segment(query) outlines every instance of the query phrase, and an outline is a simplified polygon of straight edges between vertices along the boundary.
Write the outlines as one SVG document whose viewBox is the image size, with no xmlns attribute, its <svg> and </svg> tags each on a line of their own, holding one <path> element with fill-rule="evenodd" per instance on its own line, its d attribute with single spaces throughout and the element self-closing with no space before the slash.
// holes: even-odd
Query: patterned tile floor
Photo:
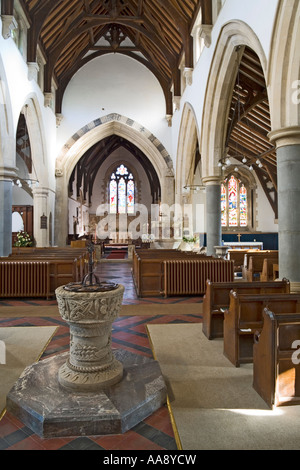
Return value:
<svg viewBox="0 0 300 470">
<path fill-rule="evenodd" d="M 0 450 L 99 450 L 106 451 L 120 450 L 169 451 L 177 449 L 176 443 L 168 408 L 164 406 L 129 431 L 121 435 L 105 436 L 94 436 L 70 438 L 42 439 L 10 413 L 5 413 L 0 422 Z M 196 322 L 201 322 L 201 317 L 193 315 L 155 315 L 149 316 L 120 317 L 113 323 L 112 340 L 112 347 L 123 349 L 152 358 L 152 354 L 146 330 L 146 324 L 156 324 Z M 69 327 L 58 317 L 25 317 L 1 318 L 1 306 L 31 304 L 48 305 L 56 301 L 21 300 L 11 301 L 6 300 L 0 301 L 0 327 L 17 326 L 50 326 L 57 325 L 58 329 L 42 355 L 41 359 L 69 350 Z M 103 280 L 119 282 L 125 286 L 124 304 L 137 303 L 150 303 L 157 304 L 172 303 L 201 302 L 202 298 L 173 298 L 165 299 L 161 298 L 137 299 L 131 272 L 131 264 L 127 262 L 111 262 L 102 264 L 98 269 Z"/>
</svg>

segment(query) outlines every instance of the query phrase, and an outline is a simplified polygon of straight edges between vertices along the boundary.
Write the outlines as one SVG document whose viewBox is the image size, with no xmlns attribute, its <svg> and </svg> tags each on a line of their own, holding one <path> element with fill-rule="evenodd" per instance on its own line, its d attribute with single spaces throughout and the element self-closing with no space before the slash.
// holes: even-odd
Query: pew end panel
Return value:
<svg viewBox="0 0 300 470">
<path fill-rule="evenodd" d="M 224 335 L 223 320 L 224 322 L 224 310 L 229 308 L 230 298 L 230 292 L 233 288 L 235 290 L 240 294 L 257 294 L 280 293 L 290 293 L 290 283 L 286 278 L 281 281 L 263 282 L 258 282 L 256 283 L 243 281 L 223 282 L 212 282 L 211 280 L 207 280 L 206 285 L 206 291 L 203 300 L 203 317 L 202 330 L 206 337 L 211 340 L 215 338 L 222 338 Z"/>
<path fill-rule="evenodd" d="M 224 330 L 223 353 L 227 358 L 235 367 L 239 367 L 238 354 L 238 336 L 236 333 L 236 329 L 234 315 L 237 308 L 237 297 L 234 291 L 230 291 L 230 297 L 229 308 L 224 311 L 224 323 L 223 321 Z"/>
<path fill-rule="evenodd" d="M 262 295 L 244 295 L 234 291 L 230 293 L 231 299 L 228 317 L 224 319 L 224 353 L 236 367 L 240 363 L 249 363 L 253 362 L 253 348 L 251 353 L 250 343 L 251 345 L 250 336 L 254 342 L 254 335 L 256 330 L 261 331 L 263 324 L 263 311 L 266 306 L 275 313 L 291 312 L 296 313 L 300 313 L 300 294 L 283 294 L 273 293 Z M 234 337 L 235 350 L 230 350 L 230 342 L 232 337 Z"/>
<path fill-rule="evenodd" d="M 272 410 L 275 407 L 287 405 L 300 405 L 300 366 L 299 355 L 296 350 L 300 337 L 300 313 L 275 313 L 265 307 L 263 314 L 263 327 L 260 334 L 255 335 L 255 340 L 253 348 L 253 386 L 256 391 L 263 399 Z"/>
</svg>

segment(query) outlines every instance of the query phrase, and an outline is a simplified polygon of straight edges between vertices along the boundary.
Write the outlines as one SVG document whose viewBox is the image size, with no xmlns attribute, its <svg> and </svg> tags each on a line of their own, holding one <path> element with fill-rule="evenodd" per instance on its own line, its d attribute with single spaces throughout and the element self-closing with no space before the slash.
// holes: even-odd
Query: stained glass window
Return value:
<svg viewBox="0 0 300 470">
<path fill-rule="evenodd" d="M 240 226 L 242 227 L 246 227 L 247 225 L 247 191 L 244 185 L 242 185 L 240 189 Z"/>
<path fill-rule="evenodd" d="M 134 213 L 134 183 L 132 179 L 131 178 L 128 182 L 127 189 L 127 205 L 128 213 L 130 214 Z"/>
<path fill-rule="evenodd" d="M 123 177 L 119 180 L 118 189 L 118 213 L 119 213 L 123 214 L 126 213 L 126 184 L 124 179 Z"/>
<path fill-rule="evenodd" d="M 237 179 L 232 176 L 229 181 L 228 184 L 228 204 L 229 202 L 228 212 L 229 226 L 231 227 L 235 227 L 238 225 L 237 214 L 238 216 L 237 208 L 237 204 L 238 200 L 237 195 Z"/>
<path fill-rule="evenodd" d="M 221 213 L 222 227 L 226 227 L 227 225 L 227 196 L 225 184 L 222 184 L 221 187 Z"/>
<path fill-rule="evenodd" d="M 115 179 L 112 179 L 110 183 L 110 212 L 112 213 L 116 213 L 117 211 L 117 183 Z"/>
<path fill-rule="evenodd" d="M 247 189 L 244 185 L 238 178 L 233 175 L 232 174 L 230 178 L 225 180 L 221 185 L 221 221 L 222 227 L 227 227 L 231 228 L 238 227 L 242 227 L 246 228 L 248 225 L 248 198 Z"/>
<path fill-rule="evenodd" d="M 110 208 L 110 213 L 129 214 L 134 214 L 135 196 L 135 185 L 133 176 L 122 163 L 111 176 L 109 186 Z"/>
</svg>

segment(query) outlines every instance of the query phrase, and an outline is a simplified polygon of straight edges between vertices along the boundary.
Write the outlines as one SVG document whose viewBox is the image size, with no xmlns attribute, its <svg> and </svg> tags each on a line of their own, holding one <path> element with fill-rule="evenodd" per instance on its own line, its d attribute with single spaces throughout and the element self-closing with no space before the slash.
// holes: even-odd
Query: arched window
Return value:
<svg viewBox="0 0 300 470">
<path fill-rule="evenodd" d="M 224 181 L 221 185 L 221 222 L 223 228 L 247 228 L 249 223 L 248 192 L 244 184 L 238 177 L 232 175 L 227 178 Z"/>
<path fill-rule="evenodd" d="M 112 174 L 110 180 L 109 188 L 110 206 L 110 213 L 115 214 L 134 214 L 135 196 L 135 187 L 133 175 L 129 171 L 122 163 Z"/>
</svg>

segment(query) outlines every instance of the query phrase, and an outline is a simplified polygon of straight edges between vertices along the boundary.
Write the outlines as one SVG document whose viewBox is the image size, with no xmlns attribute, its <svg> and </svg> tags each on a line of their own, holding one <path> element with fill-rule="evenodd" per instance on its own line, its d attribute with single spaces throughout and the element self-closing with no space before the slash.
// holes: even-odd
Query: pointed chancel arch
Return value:
<svg viewBox="0 0 300 470">
<path fill-rule="evenodd" d="M 133 144 L 144 153 L 151 163 L 158 177 L 161 188 L 161 202 L 170 205 L 174 204 L 174 176 L 172 159 L 163 145 L 154 135 L 138 123 L 132 120 L 118 114 L 110 114 L 110 115 L 97 119 L 80 129 L 65 145 L 61 153 L 56 162 L 56 222 L 55 226 L 58 227 L 54 242 L 60 246 L 66 245 L 68 230 L 67 222 L 68 218 L 68 196 L 67 192 L 68 184 L 70 178 L 74 167 L 87 150 L 98 142 L 112 135 L 116 135 L 125 139 Z M 63 226 L 61 221 L 66 221 Z"/>
</svg>

